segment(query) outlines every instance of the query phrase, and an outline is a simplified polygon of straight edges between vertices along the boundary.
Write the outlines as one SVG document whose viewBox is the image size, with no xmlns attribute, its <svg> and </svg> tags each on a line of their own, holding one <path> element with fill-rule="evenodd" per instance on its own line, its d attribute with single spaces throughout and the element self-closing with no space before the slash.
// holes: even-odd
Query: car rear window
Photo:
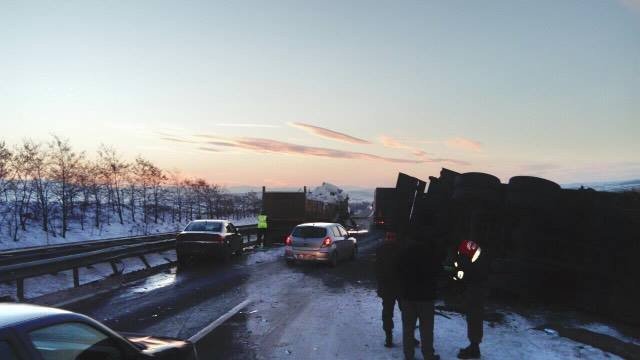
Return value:
<svg viewBox="0 0 640 360">
<path fill-rule="evenodd" d="M 292 236 L 296 237 L 309 238 L 318 238 L 326 236 L 326 229 L 321 227 L 307 226 L 299 226 L 294 229 Z"/>
<path fill-rule="evenodd" d="M 222 222 L 211 222 L 207 221 L 205 222 L 199 221 L 201 222 L 193 222 L 188 225 L 185 229 L 185 231 L 197 231 L 218 232 L 222 232 Z"/>
</svg>

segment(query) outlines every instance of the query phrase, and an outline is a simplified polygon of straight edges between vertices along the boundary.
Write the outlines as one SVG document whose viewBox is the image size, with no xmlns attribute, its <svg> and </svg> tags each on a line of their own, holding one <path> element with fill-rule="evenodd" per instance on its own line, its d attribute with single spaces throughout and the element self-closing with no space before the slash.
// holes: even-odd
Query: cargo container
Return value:
<svg viewBox="0 0 640 360">
<path fill-rule="evenodd" d="M 306 186 L 302 192 L 283 192 L 267 191 L 263 186 L 262 201 L 263 214 L 267 215 L 268 229 L 265 237 L 265 241 L 270 244 L 277 243 L 282 243 L 293 227 L 301 223 L 310 222 L 340 222 L 348 207 L 347 200 L 342 203 L 335 204 L 309 199 L 306 189 Z"/>
</svg>

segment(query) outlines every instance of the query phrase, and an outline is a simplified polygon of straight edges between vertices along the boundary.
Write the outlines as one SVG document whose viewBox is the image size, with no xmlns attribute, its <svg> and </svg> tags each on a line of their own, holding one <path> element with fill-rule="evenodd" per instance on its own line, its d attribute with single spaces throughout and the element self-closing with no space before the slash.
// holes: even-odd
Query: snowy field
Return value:
<svg viewBox="0 0 640 360">
<path fill-rule="evenodd" d="M 151 223 L 145 225 L 141 223 L 126 222 L 122 225 L 118 222 L 113 222 L 110 224 L 105 224 L 98 229 L 89 225 L 85 226 L 84 230 L 76 223 L 72 223 L 66 237 L 54 236 L 41 230 L 38 224 L 31 224 L 25 232 L 19 232 L 18 241 L 15 241 L 8 236 L 7 232 L 0 228 L 0 251 L 19 248 L 69 243 L 78 241 L 97 240 L 132 236 L 151 235 L 159 233 L 182 231 L 188 222 L 178 223 L 167 222 Z M 241 225 L 256 224 L 256 217 L 247 217 L 238 219 L 228 219 L 236 225 Z"/>
</svg>

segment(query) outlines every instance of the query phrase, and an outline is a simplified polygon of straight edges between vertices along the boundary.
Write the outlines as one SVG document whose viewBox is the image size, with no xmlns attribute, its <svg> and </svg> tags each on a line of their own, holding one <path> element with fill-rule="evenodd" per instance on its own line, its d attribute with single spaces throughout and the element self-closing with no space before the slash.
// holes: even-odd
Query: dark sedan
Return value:
<svg viewBox="0 0 640 360">
<path fill-rule="evenodd" d="M 232 254 L 238 254 L 242 253 L 243 245 L 242 237 L 238 230 L 231 222 L 224 220 L 195 220 L 188 224 L 184 230 L 178 234 L 176 241 L 176 249 L 179 266 L 187 265 L 192 258 L 215 258 L 228 260 Z"/>
<path fill-rule="evenodd" d="M 59 309 L 24 304 L 0 303 L 0 359 L 5 360 L 151 360 L 197 360 L 197 355 L 194 345 L 187 341 L 175 339 L 144 336 L 123 336 L 87 316 Z"/>
</svg>

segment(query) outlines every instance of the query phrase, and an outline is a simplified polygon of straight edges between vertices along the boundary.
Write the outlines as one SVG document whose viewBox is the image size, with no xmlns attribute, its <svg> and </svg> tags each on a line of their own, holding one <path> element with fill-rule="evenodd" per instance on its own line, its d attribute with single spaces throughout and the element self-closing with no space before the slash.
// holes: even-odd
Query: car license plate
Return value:
<svg viewBox="0 0 640 360">
<path fill-rule="evenodd" d="M 313 259 L 313 255 L 310 255 L 300 254 L 295 256 L 297 257 L 295 258 L 300 259 Z"/>
</svg>

